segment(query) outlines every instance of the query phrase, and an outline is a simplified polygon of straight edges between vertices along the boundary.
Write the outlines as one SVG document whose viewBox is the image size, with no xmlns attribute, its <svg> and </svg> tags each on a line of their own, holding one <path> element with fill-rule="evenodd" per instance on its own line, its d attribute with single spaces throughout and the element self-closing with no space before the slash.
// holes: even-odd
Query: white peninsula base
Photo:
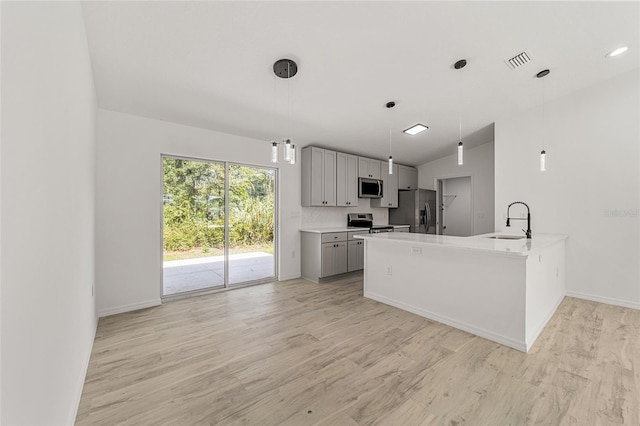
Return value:
<svg viewBox="0 0 640 426">
<path fill-rule="evenodd" d="M 565 235 L 538 235 L 532 240 L 505 240 L 488 238 L 494 234 L 470 237 L 453 237 L 433 235 L 398 233 L 361 235 L 365 243 L 364 296 L 480 336 L 527 353 L 565 296 L 564 269 Z"/>
</svg>

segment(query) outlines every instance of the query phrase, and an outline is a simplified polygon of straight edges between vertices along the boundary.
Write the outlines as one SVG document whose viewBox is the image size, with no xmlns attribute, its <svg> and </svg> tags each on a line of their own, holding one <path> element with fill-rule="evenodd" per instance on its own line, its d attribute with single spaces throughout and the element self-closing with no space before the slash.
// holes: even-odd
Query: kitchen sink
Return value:
<svg viewBox="0 0 640 426">
<path fill-rule="evenodd" d="M 489 238 L 494 239 L 513 240 L 517 240 L 525 238 L 523 237 L 525 236 L 520 236 L 502 235 L 494 235 L 496 236 L 486 237 Z"/>
</svg>

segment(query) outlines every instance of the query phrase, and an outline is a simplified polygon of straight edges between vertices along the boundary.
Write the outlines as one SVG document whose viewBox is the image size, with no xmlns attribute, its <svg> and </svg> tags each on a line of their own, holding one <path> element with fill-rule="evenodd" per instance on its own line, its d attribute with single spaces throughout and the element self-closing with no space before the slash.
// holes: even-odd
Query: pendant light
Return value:
<svg viewBox="0 0 640 426">
<path fill-rule="evenodd" d="M 391 175 L 393 174 L 393 169 L 392 146 L 392 122 L 391 117 L 390 115 L 389 122 L 389 147 L 388 170 L 388 174 Z M 395 105 L 395 101 L 390 101 L 385 104 L 387 109 L 391 110 Z"/>
<path fill-rule="evenodd" d="M 540 157 L 539 162 L 540 171 L 546 171 L 546 151 L 545 147 L 546 133 L 545 116 L 544 111 L 545 105 L 545 101 L 544 80 L 542 80 L 542 130 L 543 134 L 542 141 L 542 149 L 540 153 Z M 536 74 L 537 78 L 541 79 L 546 76 L 550 73 L 550 69 L 545 69 Z"/>
<path fill-rule="evenodd" d="M 460 106 L 462 86 L 460 82 L 459 90 L 460 94 L 459 95 L 459 142 L 457 148 L 457 165 L 464 165 L 463 156 L 463 152 L 464 148 L 462 140 L 461 121 L 461 106 Z M 466 66 L 467 62 L 465 59 L 461 59 L 454 64 L 454 67 L 456 70 L 460 70 Z M 460 80 L 462 80 L 462 73 L 461 76 Z"/>
<path fill-rule="evenodd" d="M 284 154 L 285 158 L 285 161 L 290 162 L 291 160 L 291 141 L 292 140 L 288 139 L 283 140 L 283 141 L 285 148 Z"/>
<path fill-rule="evenodd" d="M 295 76 L 298 70 L 297 64 L 292 59 L 280 59 L 274 63 L 273 68 L 275 76 L 288 80 L 287 85 L 287 122 L 288 131 L 291 132 L 292 101 L 291 103 L 291 82 L 289 79 Z M 281 143 L 284 147 L 284 161 L 292 165 L 296 163 L 296 146 L 292 143 L 291 138 L 284 138 Z M 271 162 L 276 163 L 278 162 L 279 152 L 279 143 L 273 140 L 271 142 Z M 275 78 L 274 80 L 274 114 L 275 112 Z"/>
</svg>

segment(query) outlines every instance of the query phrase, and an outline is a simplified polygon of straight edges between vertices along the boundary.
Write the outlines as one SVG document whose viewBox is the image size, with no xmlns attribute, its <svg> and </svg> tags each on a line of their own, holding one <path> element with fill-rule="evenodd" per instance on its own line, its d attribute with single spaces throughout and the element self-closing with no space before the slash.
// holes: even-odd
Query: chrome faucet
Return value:
<svg viewBox="0 0 640 426">
<path fill-rule="evenodd" d="M 522 232 L 525 232 L 527 240 L 532 238 L 531 232 L 531 216 L 529 207 L 526 203 L 519 201 L 517 201 L 510 204 L 509 205 L 507 211 L 507 217 L 506 226 L 510 228 L 510 221 L 511 219 L 516 220 L 524 220 L 524 218 L 510 218 L 509 215 L 509 208 L 515 204 L 520 204 L 524 205 L 527 209 L 527 230 Z"/>
</svg>

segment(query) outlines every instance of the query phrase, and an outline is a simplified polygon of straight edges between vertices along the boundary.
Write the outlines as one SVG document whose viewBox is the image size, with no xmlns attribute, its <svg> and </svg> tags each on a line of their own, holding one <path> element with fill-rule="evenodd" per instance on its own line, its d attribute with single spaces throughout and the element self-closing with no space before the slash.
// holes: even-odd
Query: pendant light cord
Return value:
<svg viewBox="0 0 640 426">
<path fill-rule="evenodd" d="M 542 81 L 542 120 L 543 130 L 542 147 L 542 151 L 545 151 L 546 141 L 546 132 L 545 111 L 545 79 L 543 76 Z"/>
<path fill-rule="evenodd" d="M 461 114 L 462 108 L 461 104 L 462 94 L 462 68 L 458 71 L 460 72 L 459 93 L 458 97 L 459 99 L 459 106 L 458 104 L 459 112 L 459 142 L 462 142 L 461 129 L 462 128 L 461 123 Z"/>
<path fill-rule="evenodd" d="M 389 155 L 391 158 L 392 154 L 392 118 L 391 113 L 392 115 L 392 108 L 388 108 L 390 109 L 389 122 Z"/>
<path fill-rule="evenodd" d="M 291 92 L 292 92 L 291 87 L 291 79 L 290 72 L 291 62 L 287 63 L 287 71 L 288 93 L 288 117 L 289 139 L 291 139 L 291 130 L 292 126 L 291 121 L 292 113 Z"/>
</svg>

